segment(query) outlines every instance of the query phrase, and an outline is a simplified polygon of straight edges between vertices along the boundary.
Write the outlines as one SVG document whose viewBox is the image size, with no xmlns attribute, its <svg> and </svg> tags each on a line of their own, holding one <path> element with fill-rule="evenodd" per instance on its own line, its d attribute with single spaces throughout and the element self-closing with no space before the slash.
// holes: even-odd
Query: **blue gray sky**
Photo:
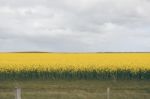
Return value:
<svg viewBox="0 0 150 99">
<path fill-rule="evenodd" d="M 61 52 L 96 52 L 119 51 L 150 51 L 150 0 L 0 0 L 0 52 L 13 51 L 38 51 Z"/>
</svg>

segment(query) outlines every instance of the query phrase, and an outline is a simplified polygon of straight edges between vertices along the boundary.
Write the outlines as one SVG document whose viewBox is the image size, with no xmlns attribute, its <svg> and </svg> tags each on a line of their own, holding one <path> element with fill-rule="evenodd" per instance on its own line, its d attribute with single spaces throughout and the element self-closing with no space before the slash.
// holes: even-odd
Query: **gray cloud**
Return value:
<svg viewBox="0 0 150 99">
<path fill-rule="evenodd" d="M 69 52 L 73 51 L 74 52 L 107 51 L 150 51 L 150 45 L 149 47 L 150 39 L 150 6 L 150 2 L 147 0 L 10 0 L 0 0 L 0 51 L 52 51 Z"/>
</svg>

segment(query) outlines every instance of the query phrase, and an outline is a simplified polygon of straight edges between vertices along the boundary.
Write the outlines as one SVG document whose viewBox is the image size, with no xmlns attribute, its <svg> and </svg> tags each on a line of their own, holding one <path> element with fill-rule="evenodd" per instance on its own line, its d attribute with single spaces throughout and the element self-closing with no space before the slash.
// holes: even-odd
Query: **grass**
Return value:
<svg viewBox="0 0 150 99">
<path fill-rule="evenodd" d="M 42 80 L 31 80 L 27 81 L 1 81 L 0 84 L 0 99 L 14 99 L 14 88 L 16 87 L 20 87 L 22 90 L 22 99 L 106 99 L 106 90 L 109 86 L 110 90 L 110 99 L 149 99 L 150 95 L 150 85 L 149 81 L 143 80 L 126 80 L 114 81 L 108 80 L 110 81 L 91 80 Z"/>
</svg>

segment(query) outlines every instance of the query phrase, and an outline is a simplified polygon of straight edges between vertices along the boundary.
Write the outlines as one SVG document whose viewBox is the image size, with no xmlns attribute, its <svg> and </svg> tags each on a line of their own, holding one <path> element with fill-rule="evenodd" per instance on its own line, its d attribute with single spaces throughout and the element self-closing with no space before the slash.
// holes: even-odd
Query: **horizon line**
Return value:
<svg viewBox="0 0 150 99">
<path fill-rule="evenodd" d="M 0 52 L 1 53 L 150 53 L 150 51 L 101 51 L 97 52 L 99 51 L 91 52 L 93 51 L 89 52 L 91 51 L 83 52 L 64 52 L 58 51 L 60 52 L 54 51 L 50 51 L 52 52 L 46 51 L 7 51 L 9 52 L 5 51 L 7 52 Z"/>
</svg>

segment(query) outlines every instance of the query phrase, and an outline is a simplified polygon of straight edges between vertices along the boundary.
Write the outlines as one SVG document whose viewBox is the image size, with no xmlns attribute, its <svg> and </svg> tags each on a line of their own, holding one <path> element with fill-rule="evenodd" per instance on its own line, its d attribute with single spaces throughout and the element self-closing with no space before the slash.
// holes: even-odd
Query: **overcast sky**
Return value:
<svg viewBox="0 0 150 99">
<path fill-rule="evenodd" d="M 11 51 L 39 51 L 62 52 L 90 52 L 113 51 L 150 51 L 150 0 L 0 0 L 0 52 Z"/>
</svg>

